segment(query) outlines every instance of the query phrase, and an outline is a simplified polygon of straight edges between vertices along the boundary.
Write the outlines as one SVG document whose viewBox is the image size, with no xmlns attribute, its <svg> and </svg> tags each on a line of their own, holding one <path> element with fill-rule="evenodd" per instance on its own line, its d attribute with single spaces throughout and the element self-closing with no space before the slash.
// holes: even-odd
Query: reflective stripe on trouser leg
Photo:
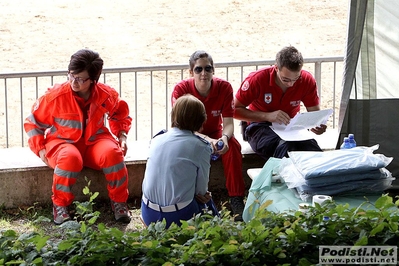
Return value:
<svg viewBox="0 0 399 266">
<path fill-rule="evenodd" d="M 68 206 L 72 203 L 74 199 L 74 195 L 71 191 L 72 186 L 76 183 L 76 179 L 83 167 L 82 157 L 78 149 L 72 144 L 65 143 L 60 145 L 53 150 L 48 158 L 50 166 L 54 168 L 52 191 L 52 199 L 53 203 L 59 206 Z"/>
<path fill-rule="evenodd" d="M 56 166 L 53 177 L 53 183 L 52 190 L 53 194 L 52 199 L 53 203 L 59 206 L 69 206 L 73 202 L 74 196 L 71 190 L 73 185 L 75 184 L 80 171 L 76 172 L 69 171 L 63 170 Z"/>
<path fill-rule="evenodd" d="M 116 202 L 126 202 L 128 197 L 128 174 L 126 166 L 123 160 L 118 164 L 107 168 L 103 168 L 103 171 L 108 182 L 107 189 L 108 187 L 109 195 L 110 199 Z"/>
<path fill-rule="evenodd" d="M 123 154 L 118 144 L 112 139 L 100 139 L 93 144 L 87 147 L 84 159 L 84 165 L 91 168 L 101 170 L 104 172 L 106 180 L 108 181 L 107 187 L 110 199 L 116 202 L 126 202 L 128 197 L 128 172 L 124 160 Z"/>
</svg>

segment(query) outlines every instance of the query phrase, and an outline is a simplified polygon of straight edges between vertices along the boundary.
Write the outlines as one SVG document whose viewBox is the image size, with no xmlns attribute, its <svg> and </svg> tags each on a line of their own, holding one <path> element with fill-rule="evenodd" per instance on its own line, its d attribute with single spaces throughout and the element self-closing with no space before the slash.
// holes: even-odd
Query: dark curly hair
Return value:
<svg viewBox="0 0 399 266">
<path fill-rule="evenodd" d="M 98 81 L 102 71 L 103 65 L 103 61 L 97 52 L 87 49 L 81 49 L 72 55 L 70 62 L 68 66 L 68 72 L 72 72 L 76 74 L 86 70 L 88 73 L 90 80 L 94 81 Z"/>
</svg>

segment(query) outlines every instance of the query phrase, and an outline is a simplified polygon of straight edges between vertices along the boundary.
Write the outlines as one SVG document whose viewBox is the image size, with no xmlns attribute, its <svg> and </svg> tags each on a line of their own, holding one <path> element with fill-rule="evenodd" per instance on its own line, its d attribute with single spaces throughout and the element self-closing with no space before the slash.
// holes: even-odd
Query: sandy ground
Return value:
<svg viewBox="0 0 399 266">
<path fill-rule="evenodd" d="M 0 4 L 0 28 L 1 44 L 0 73 L 54 70 L 66 70 L 70 55 L 82 48 L 88 48 L 98 51 L 105 62 L 104 68 L 117 67 L 162 65 L 173 64 L 186 64 L 191 53 L 198 49 L 206 50 L 213 55 L 215 63 L 222 62 L 273 59 L 277 51 L 287 45 L 294 45 L 301 51 L 304 57 L 339 56 L 344 54 L 346 40 L 348 0 L 329 1 L 325 0 L 283 0 L 279 1 L 265 0 L 247 0 L 243 1 L 217 0 L 192 1 L 172 0 L 105 1 L 101 0 L 72 1 L 52 0 L 33 1 L 19 0 L 2 0 Z M 12 86 L 7 93 L 13 103 L 18 107 L 20 89 Z M 0 104 L 0 122 L 4 123 L 4 104 L 3 100 Z M 24 104 L 26 110 L 30 109 L 34 99 L 29 98 Z M 0 86 L 1 99 L 4 89 Z M 9 130 L 14 131 L 11 124 Z M 4 134 L 3 126 L 0 134 Z M 21 126 L 18 120 L 17 127 Z"/>
<path fill-rule="evenodd" d="M 27 0 L 1 0 L 0 5 L 0 73 L 54 70 L 66 70 L 70 55 L 82 48 L 88 48 L 98 51 L 105 62 L 104 68 L 117 67 L 165 65 L 170 64 L 186 64 L 191 53 L 198 49 L 206 50 L 213 55 L 215 63 L 222 62 L 273 59 L 277 51 L 287 45 L 295 45 L 305 57 L 336 56 L 344 54 L 346 38 L 348 0 L 279 0 L 216 0 L 191 1 L 183 0 L 139 0 L 135 1 L 117 0 L 112 1 L 98 0 L 43 0 L 39 1 Z M 14 116 L 20 112 L 20 88 L 11 86 L 8 91 L 9 129 L 15 139 L 20 139 L 20 120 Z M 0 147 L 4 147 L 5 123 L 4 89 L 0 83 Z M 25 112 L 32 106 L 33 98 L 24 99 Z M 129 226 L 140 226 L 137 214 L 134 221 Z"/>
<path fill-rule="evenodd" d="M 66 69 L 70 55 L 79 49 L 85 47 L 98 51 L 105 61 L 105 67 L 113 67 L 186 63 L 190 54 L 196 49 L 204 49 L 212 54 L 216 62 L 266 59 L 274 58 L 276 52 L 283 46 L 290 44 L 294 45 L 307 57 L 342 55 L 345 47 L 348 0 L 329 1 L 325 0 L 291 0 L 271 1 L 248 0 L 242 1 L 220 0 L 191 1 L 179 0 L 146 0 L 131 1 L 117 0 L 113 1 L 93 0 L 80 1 L 46 0 L 38 1 L 15 0 L 2 0 L 0 4 L 0 15 L 1 53 L 0 72 L 16 72 L 28 70 Z"/>
</svg>

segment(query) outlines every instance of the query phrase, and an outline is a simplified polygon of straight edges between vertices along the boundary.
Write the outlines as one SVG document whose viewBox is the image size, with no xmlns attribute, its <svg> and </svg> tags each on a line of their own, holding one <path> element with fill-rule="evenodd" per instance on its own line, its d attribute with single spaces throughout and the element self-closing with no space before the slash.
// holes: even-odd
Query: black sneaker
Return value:
<svg viewBox="0 0 399 266">
<path fill-rule="evenodd" d="M 71 218 L 68 212 L 68 208 L 64 206 L 58 206 L 54 204 L 53 205 L 53 220 L 56 225 L 60 225 L 65 222 L 71 220 Z"/>
<path fill-rule="evenodd" d="M 243 197 L 237 196 L 233 197 L 230 197 L 230 203 L 233 215 L 234 215 L 234 221 L 243 221 L 242 215 L 244 210 L 245 205 L 244 204 Z"/>
<path fill-rule="evenodd" d="M 111 200 L 111 206 L 114 213 L 115 219 L 116 221 L 124 223 L 129 223 L 131 220 L 131 216 L 128 207 L 126 203 L 115 202 Z"/>
</svg>

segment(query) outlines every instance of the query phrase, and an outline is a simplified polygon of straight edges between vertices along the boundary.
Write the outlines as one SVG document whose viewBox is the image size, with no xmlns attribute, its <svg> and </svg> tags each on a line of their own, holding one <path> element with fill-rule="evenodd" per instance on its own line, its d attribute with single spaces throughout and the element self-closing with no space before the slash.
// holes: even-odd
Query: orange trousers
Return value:
<svg viewBox="0 0 399 266">
<path fill-rule="evenodd" d="M 46 155 L 50 166 L 54 169 L 52 189 L 52 199 L 53 203 L 59 206 L 69 206 L 74 201 L 74 196 L 71 190 L 80 172 L 84 166 L 98 170 L 102 170 L 107 181 L 107 186 L 109 198 L 116 202 L 126 202 L 128 197 L 128 172 L 124 160 L 123 154 L 117 142 L 112 139 L 100 139 L 92 145 L 86 146 L 83 141 L 74 144 L 66 143 L 61 144 L 51 149 Z"/>
</svg>

